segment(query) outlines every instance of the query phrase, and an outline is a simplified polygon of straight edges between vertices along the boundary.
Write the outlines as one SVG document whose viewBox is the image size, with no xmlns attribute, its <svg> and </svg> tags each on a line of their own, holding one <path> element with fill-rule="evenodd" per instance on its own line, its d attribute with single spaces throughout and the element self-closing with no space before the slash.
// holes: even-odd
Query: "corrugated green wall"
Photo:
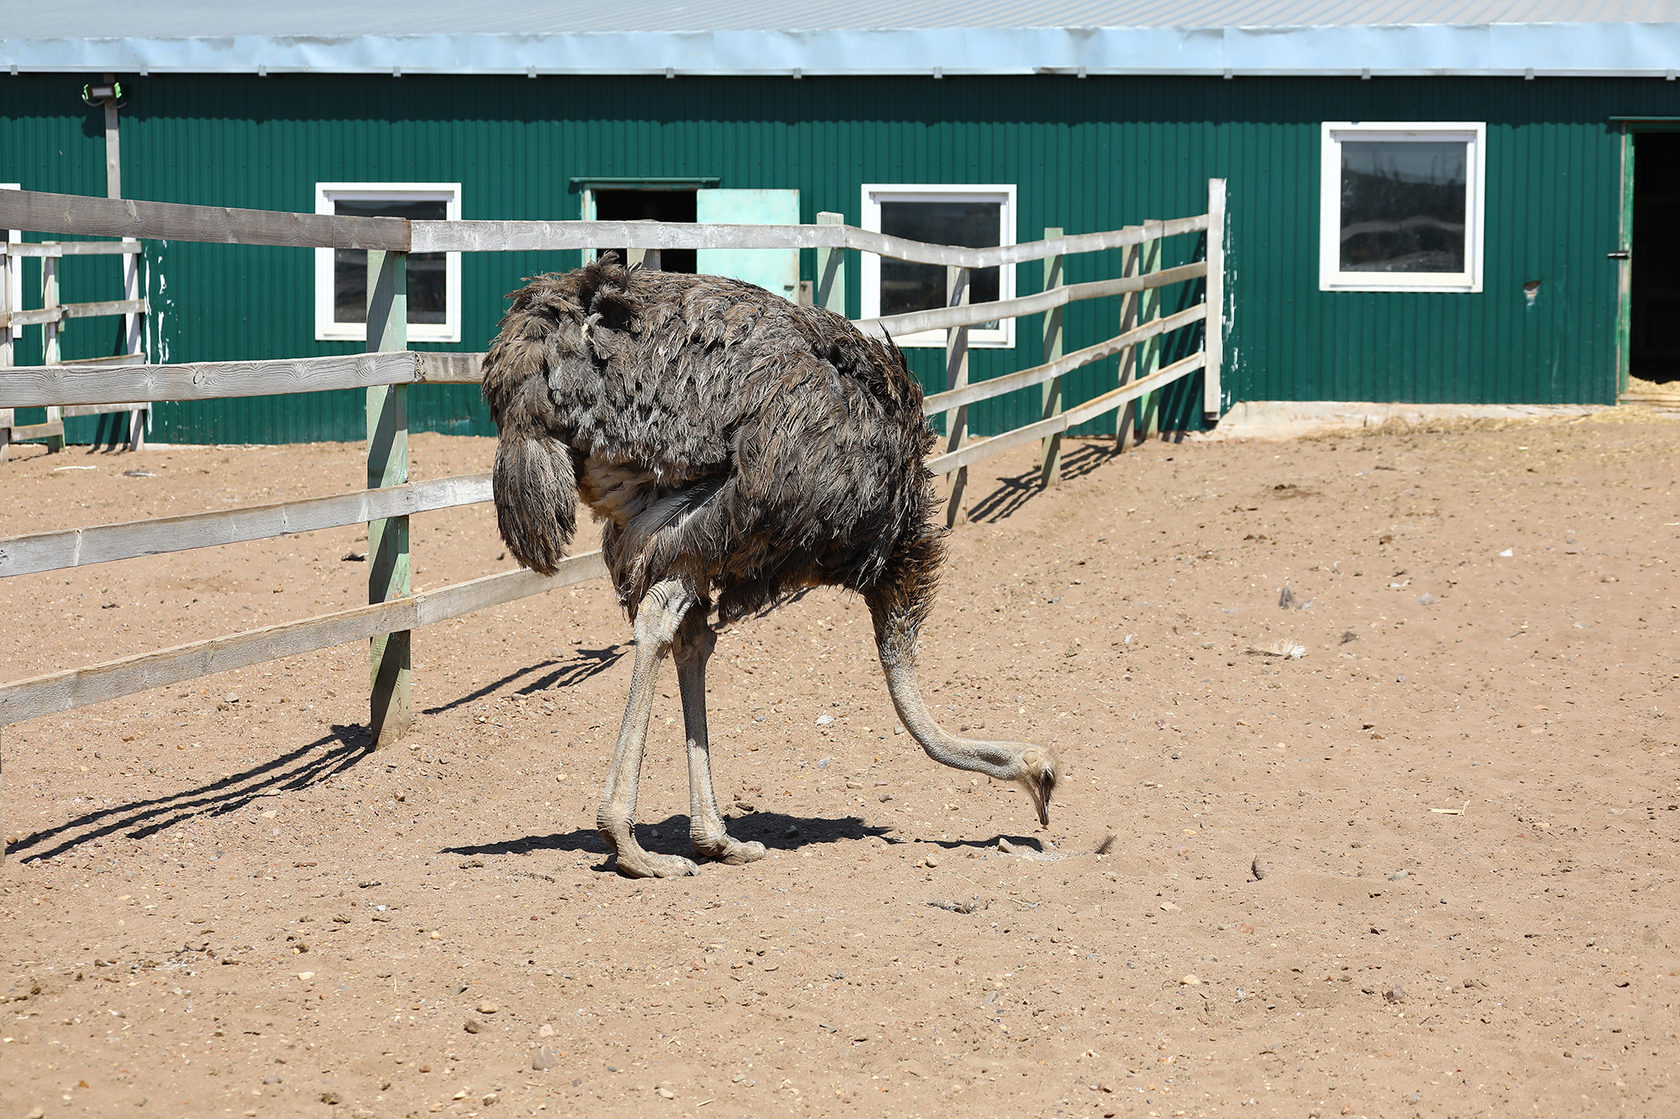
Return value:
<svg viewBox="0 0 1680 1119">
<path fill-rule="evenodd" d="M 1620 182 L 1618 115 L 1680 115 L 1680 86 L 1650 80 L 1001 78 L 781 79 L 231 77 L 133 77 L 121 128 L 125 193 L 135 198 L 308 211 L 320 180 L 460 180 L 465 218 L 578 218 L 574 177 L 716 176 L 723 187 L 798 187 L 804 221 L 827 209 L 859 221 L 861 182 L 1017 183 L 1019 239 L 1033 239 L 1048 224 L 1077 233 L 1205 210 L 1208 177 L 1230 180 L 1229 298 L 1234 305 L 1225 384 L 1228 399 L 1608 402 L 1615 398 L 1615 264 Z M 1488 163 L 1485 290 L 1480 294 L 1320 293 L 1317 289 L 1319 126 L 1325 120 L 1487 121 Z M 156 354 L 173 361 L 346 352 L 356 346 L 313 341 L 312 256 L 304 250 L 151 242 L 147 254 Z M 83 75 L 0 77 L 0 179 L 40 189 L 103 194 L 101 118 L 78 101 Z M 360 393 L 160 406 L 152 438 L 187 442 L 361 438 Z M 463 350 L 486 347 L 507 293 L 527 274 L 575 264 L 575 253 L 468 255 L 463 265 Z M 411 419 L 418 430 L 488 432 L 488 417 L 470 387 L 423 387 L 412 394 Z M 1015 351 L 975 350 L 970 367 L 977 380 L 1038 362 L 1038 323 L 1025 321 Z M 973 429 L 983 433 L 1036 417 L 1037 391 L 974 409 Z M 1065 323 L 1069 350 L 1112 333 L 1113 303 L 1072 308 Z M 71 324 L 66 356 L 109 351 L 109 325 Z M 1199 424 L 1199 383 L 1170 395 L 1169 423 Z M 1112 363 L 1069 378 L 1074 401 L 1112 383 Z M 1071 262 L 1070 281 L 1114 273 L 1117 254 Z M 943 372 L 938 351 L 917 352 L 912 364 L 930 387 Z M 1019 269 L 1018 291 L 1036 290 L 1036 263 Z M 858 312 L 857 268 L 849 270 L 850 311 Z M 1167 264 L 1195 251 L 1185 237 Z M 1196 294 L 1169 292 L 1169 309 Z"/>
</svg>

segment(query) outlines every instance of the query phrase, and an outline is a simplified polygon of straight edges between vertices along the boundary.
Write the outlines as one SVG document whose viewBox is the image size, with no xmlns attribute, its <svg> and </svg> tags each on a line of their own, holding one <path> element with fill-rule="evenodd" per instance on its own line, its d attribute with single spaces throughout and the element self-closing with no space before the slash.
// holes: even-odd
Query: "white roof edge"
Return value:
<svg viewBox="0 0 1680 1119">
<path fill-rule="evenodd" d="M 246 73 L 774 76 L 992 75 L 1054 73 L 1102 75 L 1670 77 L 1680 65 L 1680 23 L 1558 23 L 1525 24 L 1188 28 L 969 28 L 877 30 L 658 32 L 311 37 L 243 36 L 193 38 L 0 38 L 0 75 L 25 72 Z"/>
</svg>

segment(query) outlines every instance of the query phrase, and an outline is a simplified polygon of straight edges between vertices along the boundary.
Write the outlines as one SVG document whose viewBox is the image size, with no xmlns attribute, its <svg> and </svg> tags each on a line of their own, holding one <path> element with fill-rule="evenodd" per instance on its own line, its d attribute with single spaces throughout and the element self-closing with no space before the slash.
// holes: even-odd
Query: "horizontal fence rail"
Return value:
<svg viewBox="0 0 1680 1119">
<path fill-rule="evenodd" d="M 1117 231 L 1071 236 L 1013 245 L 979 248 L 930 244 L 845 225 L 738 225 L 709 223 L 542 221 L 413 221 L 412 252 L 587 250 L 606 244 L 628 244 L 647 249 L 773 249 L 810 248 L 849 249 L 917 263 L 980 269 L 1033 261 L 1059 255 L 1123 248 L 1163 237 L 1206 230 L 1208 217 L 1204 216 L 1147 223 Z"/>
<path fill-rule="evenodd" d="M 407 219 L 387 217 L 352 217 L 103 198 L 42 192 L 0 191 L 0 228 L 22 229 L 44 234 L 133 238 L 256 245 L 409 251 L 410 223 Z"/>
<path fill-rule="evenodd" d="M 415 383 L 420 355 L 410 351 L 389 351 L 351 355 L 285 359 L 154 365 L 107 366 L 101 363 L 74 363 L 50 366 L 19 366 L 0 368 L 0 408 L 39 407 L 51 404 L 99 404 L 123 401 L 169 401 L 231 398 Z"/>
<path fill-rule="evenodd" d="M 1138 403 L 1191 373 L 1205 372 L 1208 411 L 1217 408 L 1223 312 L 1223 182 L 1210 182 L 1209 213 L 1072 236 L 1050 229 L 1042 240 L 989 248 L 931 245 L 840 224 L 835 214 L 812 226 L 510 221 L 419 221 L 273 212 L 0 190 L 0 226 L 42 234 L 129 238 L 121 242 L 75 241 L 8 245 L 11 256 L 137 254 L 138 238 L 370 250 L 370 289 L 399 291 L 405 253 L 576 250 L 621 243 L 639 248 L 819 249 L 820 302 L 832 306 L 839 249 L 945 267 L 953 305 L 859 322 L 859 327 L 898 335 L 946 330 L 952 387 L 926 396 L 923 413 L 956 422 L 948 450 L 925 463 L 934 474 L 953 477 L 951 509 L 958 505 L 963 470 L 975 461 L 1041 440 L 1046 446 L 1077 425 Z M 152 403 L 364 388 L 406 439 L 404 385 L 479 383 L 484 353 L 408 351 L 399 299 L 369 308 L 370 352 L 344 356 L 171 364 L 135 364 L 136 355 L 46 366 L 0 367 L 0 422 L 17 408 L 46 407 L 70 416 Z M 350 642 L 380 640 L 485 608 L 606 574 L 599 552 L 568 558 L 554 578 L 516 569 L 345 610 L 0 685 L 0 726 L 202 676 Z M 0 578 L 362 524 L 400 525 L 405 569 L 407 516 L 490 501 L 490 475 L 478 474 L 416 482 L 372 476 L 362 492 L 0 539 Z M 967 331 L 984 322 L 1028 315 L 1046 316 L 1045 361 L 1032 367 L 980 382 L 967 381 Z M 1036 386 L 1044 389 L 1044 418 L 990 438 L 965 440 L 967 406 Z M 1119 297 L 1123 302 L 1116 335 L 1063 355 L 1059 335 L 1060 310 L 1073 303 Z M 1045 260 L 1045 290 L 1008 300 L 973 305 L 966 296 L 970 271 Z M 10 329 L 34 324 L 48 330 L 77 315 L 145 312 L 144 299 L 57 305 L 46 312 L 0 308 Z M 1120 354 L 1120 384 L 1090 400 L 1062 407 L 1059 384 L 1066 373 Z M 1063 256 L 1124 249 L 1126 274 L 1074 285 L 1059 281 Z M 1206 259 L 1160 269 L 1158 247 L 1164 238 L 1206 233 Z M 1201 325 L 1207 342 L 1193 354 L 1157 367 L 1160 342 L 1170 334 Z M 1174 313 L 1159 314 L 1160 289 L 1197 280 L 1205 282 L 1206 300 Z M 370 463 L 385 452 L 370 428 Z"/>
<path fill-rule="evenodd" d="M 17 537 L 0 541 L 0 577 L 36 573 L 220 545 L 255 541 L 317 530 L 361 524 L 373 519 L 418 513 L 491 501 L 490 474 L 458 476 L 354 493 L 228 510 L 111 524 Z"/>
<path fill-rule="evenodd" d="M 149 308 L 147 299 L 142 298 L 130 300 L 115 300 L 62 304 L 56 307 L 36 310 L 0 311 L 0 328 L 50 324 L 69 319 L 84 318 L 147 312 Z"/>
<path fill-rule="evenodd" d="M 1208 270 L 1204 261 L 1134 277 L 1069 285 L 1033 295 L 982 303 L 960 305 L 856 321 L 861 329 L 886 332 L 896 337 L 927 330 L 973 326 L 1006 317 L 1015 317 L 1055 310 L 1074 302 L 1120 295 L 1168 286 L 1205 276 Z"/>
<path fill-rule="evenodd" d="M 1144 223 L 1119 230 L 986 248 L 928 244 L 846 225 L 739 225 L 696 223 L 545 221 L 427 221 L 385 217 L 355 217 L 209 207 L 21 191 L 0 191 L 0 226 L 44 233 L 318 248 L 351 248 L 420 253 L 507 251 L 559 251 L 592 249 L 605 244 L 627 244 L 648 249 L 745 249 L 844 248 L 912 262 L 975 269 L 990 268 L 1073 254 L 1130 247 L 1160 238 L 1207 230 L 1208 215 Z"/>
<path fill-rule="evenodd" d="M 1205 354 L 1197 353 L 1132 382 L 1054 416 L 971 444 L 959 450 L 928 459 L 925 466 L 935 475 L 949 473 L 973 463 L 1022 445 L 1029 444 L 1120 408 L 1132 400 L 1162 387 L 1205 366 Z"/>
<path fill-rule="evenodd" d="M 67 670 L 0 685 L 0 726 L 221 672 L 395 632 L 411 630 L 607 574 L 599 552 L 589 552 L 565 560 L 556 575 L 545 577 L 523 569 L 501 572 L 411 596 L 115 660 L 87 668 Z"/>
<path fill-rule="evenodd" d="M 1074 352 L 1052 362 L 924 398 L 924 414 L 930 416 L 957 407 L 975 403 L 1024 388 L 1038 385 L 1088 364 L 1113 356 L 1127 348 L 1204 320 L 1206 315 L 1206 306 L 1198 305 L 1159 320 L 1155 320 L 1103 342 Z"/>
<path fill-rule="evenodd" d="M 0 255 L 9 254 L 18 257 L 43 258 L 58 258 L 66 256 L 105 255 L 140 255 L 144 250 L 138 241 L 128 240 L 119 242 L 103 241 L 54 242 L 34 243 L 13 242 L 8 245 L 0 243 Z"/>
</svg>

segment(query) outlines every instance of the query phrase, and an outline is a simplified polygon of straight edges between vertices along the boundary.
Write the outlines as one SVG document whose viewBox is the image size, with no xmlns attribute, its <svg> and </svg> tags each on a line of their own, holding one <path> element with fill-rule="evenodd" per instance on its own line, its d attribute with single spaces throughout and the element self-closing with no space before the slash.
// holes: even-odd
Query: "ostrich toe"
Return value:
<svg viewBox="0 0 1680 1119">
<path fill-rule="evenodd" d="M 700 874 L 700 868 L 695 862 L 682 856 L 649 852 L 634 843 L 619 845 L 610 837 L 607 841 L 617 847 L 617 869 L 620 874 L 634 878 L 669 878 Z"/>
<path fill-rule="evenodd" d="M 766 849 L 762 843 L 755 841 L 740 841 L 719 830 L 717 835 L 703 836 L 695 833 L 693 840 L 696 851 L 706 858 L 727 864 L 738 865 L 752 862 L 765 857 Z"/>
</svg>

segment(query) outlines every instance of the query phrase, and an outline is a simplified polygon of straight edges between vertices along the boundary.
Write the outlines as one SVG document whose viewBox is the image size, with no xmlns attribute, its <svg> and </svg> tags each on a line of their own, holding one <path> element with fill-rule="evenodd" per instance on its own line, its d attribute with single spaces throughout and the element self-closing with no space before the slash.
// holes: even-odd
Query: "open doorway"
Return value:
<svg viewBox="0 0 1680 1119">
<path fill-rule="evenodd" d="M 594 221 L 651 221 L 692 223 L 697 220 L 696 189 L 598 188 L 593 191 Z M 695 273 L 697 269 L 696 249 L 665 249 L 660 252 L 658 267 L 667 272 Z M 625 246 L 602 246 L 598 252 L 616 251 L 621 261 L 628 259 Z"/>
<path fill-rule="evenodd" d="M 1635 379 L 1679 387 L 1680 377 L 1680 131 L 1635 132 L 1629 373 Z"/>
<path fill-rule="evenodd" d="M 730 226 L 774 225 L 799 226 L 801 218 L 799 190 L 788 188 L 720 188 L 715 177 L 673 180 L 573 179 L 574 186 L 581 190 L 581 214 L 584 221 L 651 222 Z M 738 248 L 741 237 L 724 233 L 713 248 L 649 250 L 633 259 L 622 245 L 601 244 L 585 257 L 617 251 L 625 262 L 675 272 L 731 277 L 753 283 L 794 302 L 801 298 L 800 249 Z"/>
</svg>

